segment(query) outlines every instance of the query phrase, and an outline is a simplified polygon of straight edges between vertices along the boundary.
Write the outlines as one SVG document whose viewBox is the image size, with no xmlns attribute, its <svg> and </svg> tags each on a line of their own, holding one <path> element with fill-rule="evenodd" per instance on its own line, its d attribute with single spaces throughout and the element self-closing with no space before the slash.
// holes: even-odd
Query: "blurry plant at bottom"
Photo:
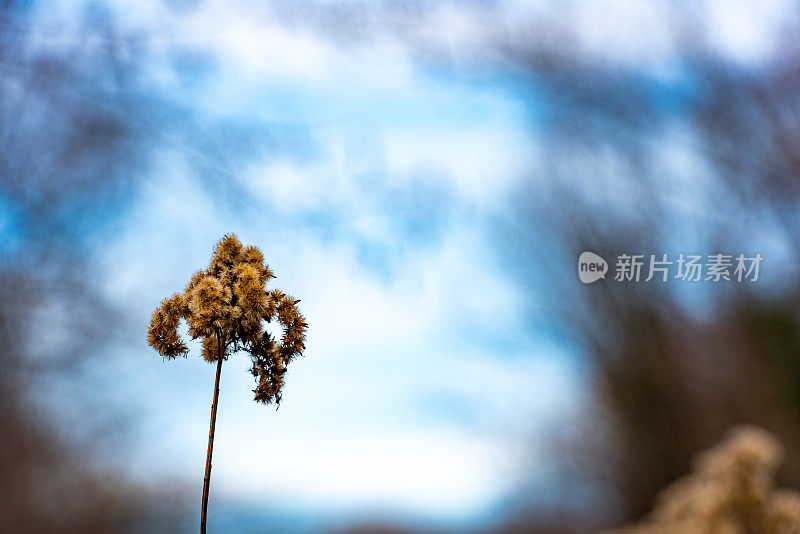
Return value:
<svg viewBox="0 0 800 534">
<path fill-rule="evenodd" d="M 202 357 L 208 362 L 217 364 L 211 414 L 201 513 L 201 533 L 205 533 L 214 435 L 222 363 L 231 355 L 241 350 L 248 352 L 252 360 L 251 372 L 256 378 L 255 401 L 267 405 L 273 402 L 279 406 L 287 365 L 304 350 L 307 324 L 296 306 L 298 301 L 278 290 L 266 291 L 266 283 L 275 276 L 266 264 L 260 250 L 253 246 L 244 247 L 234 234 L 222 238 L 215 247 L 209 267 L 194 274 L 184 292 L 163 300 L 159 308 L 154 311 L 148 332 L 148 344 L 168 359 L 187 355 L 188 348 L 177 332 L 181 318 L 187 321 L 192 339 L 203 339 Z M 279 342 L 263 329 L 263 321 L 270 322 L 274 319 L 283 327 L 283 335 Z"/>
<path fill-rule="evenodd" d="M 613 534 L 800 534 L 800 494 L 786 489 L 776 489 L 773 484 L 773 475 L 784 453 L 780 445 L 768 432 L 752 427 L 739 427 L 731 432 L 727 439 L 696 459 L 694 473 L 670 485 L 657 496 L 654 510 L 641 524 L 605 533 Z"/>
</svg>

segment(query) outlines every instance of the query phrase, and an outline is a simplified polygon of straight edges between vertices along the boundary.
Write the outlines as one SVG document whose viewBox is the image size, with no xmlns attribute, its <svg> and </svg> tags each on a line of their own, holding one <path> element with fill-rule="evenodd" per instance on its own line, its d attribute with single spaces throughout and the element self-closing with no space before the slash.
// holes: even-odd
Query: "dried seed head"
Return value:
<svg viewBox="0 0 800 534">
<path fill-rule="evenodd" d="M 164 300 L 153 314 L 148 332 L 148 344 L 170 360 L 179 354 L 185 356 L 189 350 L 176 332 L 181 318 L 187 321 L 192 339 L 203 339 L 202 357 L 207 361 L 216 362 L 219 358 L 221 341 L 222 358 L 226 359 L 233 350 L 244 350 L 250 354 L 253 362 L 251 371 L 256 378 L 255 400 L 264 404 L 279 403 L 287 365 L 305 349 L 307 323 L 297 307 L 298 301 L 278 290 L 267 291 L 266 283 L 275 276 L 266 264 L 260 250 L 253 246 L 244 247 L 235 235 L 226 235 L 215 245 L 208 268 L 194 274 L 183 293 Z M 263 323 L 276 319 L 284 330 L 279 343 L 263 330 Z"/>
<path fill-rule="evenodd" d="M 157 350 L 163 356 L 169 359 L 173 359 L 179 355 L 186 355 L 188 349 L 179 336 L 177 330 L 180 320 L 184 315 L 184 301 L 182 295 L 176 294 L 168 299 L 164 299 L 159 307 L 153 312 L 151 321 L 148 331 L 148 344 Z"/>
<path fill-rule="evenodd" d="M 797 534 L 800 530 L 800 494 L 792 491 L 773 489 L 772 477 L 782 454 L 780 445 L 768 432 L 752 427 L 740 427 L 733 430 L 725 441 L 699 456 L 692 474 L 672 484 L 657 497 L 655 510 L 639 525 L 618 530 L 615 534 L 651 534 L 672 533 L 699 534 L 756 532 L 762 534 Z"/>
</svg>

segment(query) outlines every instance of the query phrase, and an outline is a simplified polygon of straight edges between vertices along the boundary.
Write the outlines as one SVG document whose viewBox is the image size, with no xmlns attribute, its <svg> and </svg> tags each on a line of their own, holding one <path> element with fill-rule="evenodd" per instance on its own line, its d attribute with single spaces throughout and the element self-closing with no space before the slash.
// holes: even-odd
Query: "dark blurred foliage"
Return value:
<svg viewBox="0 0 800 534">
<path fill-rule="evenodd" d="M 590 383 L 585 417 L 566 432 L 553 460 L 567 476 L 565 525 L 587 530 L 639 518 L 650 508 L 657 491 L 689 470 L 692 455 L 718 441 L 730 427 L 748 422 L 773 432 L 790 452 L 778 478 L 791 487 L 800 487 L 800 306 L 798 261 L 800 190 L 800 119 L 798 115 L 800 50 L 795 39 L 786 38 L 772 58 L 757 65 L 738 64 L 704 41 L 702 32 L 682 43 L 680 25 L 674 32 L 683 47 L 678 78 L 667 82 L 643 71 L 578 54 L 568 48 L 529 49 L 516 43 L 505 44 L 510 57 L 525 67 L 535 86 L 544 88 L 549 109 L 536 120 L 544 148 L 543 169 L 527 181 L 513 208 L 515 215 L 502 225 L 504 253 L 529 260 L 519 263 L 518 275 L 528 280 L 534 294 L 546 295 L 549 327 L 585 357 Z M 759 283 L 699 284 L 688 288 L 682 281 L 625 283 L 613 282 L 614 258 L 623 253 L 646 254 L 711 253 L 763 253 L 767 249 Z M 606 281 L 584 287 L 574 274 L 579 253 L 591 250 L 610 260 L 611 271 Z M 540 511 L 535 505 L 519 531 L 535 531 Z M 686 12 L 687 26 L 703 29 L 702 22 Z M 670 164 L 675 154 L 689 159 L 690 165 Z M 786 21 L 788 37 L 795 35 L 796 21 Z M 535 233 L 552 236 L 542 244 Z"/>
<path fill-rule="evenodd" d="M 92 436 L 77 436 L 32 401 L 38 395 L 46 394 L 57 372 L 59 381 L 72 375 L 77 381 L 81 376 L 81 359 L 94 356 L 93 350 L 80 350 L 80 345 L 93 346 L 92 339 L 102 327 L 95 318 L 80 312 L 70 319 L 68 326 L 74 335 L 63 349 L 44 356 L 32 357 L 30 348 L 38 345 L 42 326 L 36 314 L 53 299 L 64 299 L 80 310 L 91 309 L 101 312 L 104 307 L 68 274 L 40 280 L 24 271 L 4 265 L 0 277 L 0 367 L 0 428 L 0 497 L 3 503 L 3 512 L 0 516 L 0 532 L 172 532 L 182 519 L 183 506 L 179 494 L 163 489 L 157 490 L 130 480 L 108 468 L 99 467 L 97 443 L 89 438 L 103 439 L 106 433 L 126 432 L 113 415 L 98 412 L 96 407 L 76 416 L 100 416 Z"/>
<path fill-rule="evenodd" d="M 130 119 L 136 112 L 136 103 L 128 93 L 137 64 L 132 59 L 136 47 L 116 33 L 109 14 L 87 7 L 76 22 L 83 31 L 79 37 L 60 31 L 60 26 L 44 27 L 35 25 L 30 14 L 34 3 L 19 8 L 5 2 L 0 8 L 0 85 L 2 92 L 0 131 L 0 193 L 8 204 L 14 206 L 15 230 L 23 231 L 26 244 L 44 245 L 50 250 L 60 246 L 62 255 L 74 252 L 111 210 L 117 212 L 134 185 L 132 177 L 141 169 L 140 148 L 143 139 Z"/>
<path fill-rule="evenodd" d="M 3 502 L 0 524 L 1 532 L 173 532 L 185 513 L 179 487 L 155 489 L 130 479 L 102 461 L 133 432 L 125 413 L 111 411 L 97 381 L 87 378 L 87 367 L 101 357 L 109 357 L 107 347 L 116 334 L 120 315 L 92 284 L 92 266 L 83 249 L 122 208 L 122 201 L 133 188 L 131 175 L 140 168 L 140 139 L 127 119 L 131 104 L 124 96 L 133 64 L 111 22 L 101 11 L 86 11 L 78 22 L 81 38 L 63 43 L 60 36 L 30 24 L 31 3 L 0 3 L 0 208 L 4 213 L 4 238 L 0 245 L 0 471 L 0 498 Z M 66 413 L 64 406 L 75 407 L 79 413 Z"/>
</svg>

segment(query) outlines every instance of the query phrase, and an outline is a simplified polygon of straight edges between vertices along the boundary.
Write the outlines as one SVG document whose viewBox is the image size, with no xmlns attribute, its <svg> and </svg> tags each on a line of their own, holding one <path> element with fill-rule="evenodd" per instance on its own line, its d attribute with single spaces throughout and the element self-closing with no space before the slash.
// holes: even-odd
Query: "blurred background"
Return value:
<svg viewBox="0 0 800 534">
<path fill-rule="evenodd" d="M 273 285 L 299 298 L 310 327 L 306 355 L 290 366 L 280 411 L 254 404 L 248 358 L 235 355 L 222 371 L 208 526 L 214 532 L 369 533 L 387 532 L 578 533 L 615 526 L 643 517 L 659 489 L 689 470 L 691 456 L 744 422 L 773 432 L 788 451 L 777 480 L 788 487 L 800 487 L 800 7 L 793 1 L 407 1 L 108 0 L 36 2 L 0 1 L 0 499 L 0 532 L 190 532 L 197 529 L 214 369 L 200 358 L 197 343 L 187 359 L 166 362 L 144 343 L 151 311 L 208 262 L 213 244 L 226 232 L 262 249 L 277 278 Z M 579 282 L 575 263 L 585 249 L 612 262 L 619 254 L 762 254 L 759 280 L 754 282 Z"/>
</svg>

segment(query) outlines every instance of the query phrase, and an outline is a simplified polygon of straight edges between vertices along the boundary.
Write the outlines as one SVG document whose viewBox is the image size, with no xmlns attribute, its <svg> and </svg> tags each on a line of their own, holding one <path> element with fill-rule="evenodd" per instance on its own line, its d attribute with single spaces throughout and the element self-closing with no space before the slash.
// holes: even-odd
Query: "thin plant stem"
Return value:
<svg viewBox="0 0 800 534">
<path fill-rule="evenodd" d="M 223 357 L 223 350 L 219 335 L 217 336 L 218 346 L 218 360 L 215 381 L 213 400 L 211 410 L 210 428 L 207 452 L 202 500 L 201 523 L 200 530 L 201 534 L 206 534 L 206 521 L 210 482 L 214 436 L 219 393 L 219 387 Z"/>
</svg>

